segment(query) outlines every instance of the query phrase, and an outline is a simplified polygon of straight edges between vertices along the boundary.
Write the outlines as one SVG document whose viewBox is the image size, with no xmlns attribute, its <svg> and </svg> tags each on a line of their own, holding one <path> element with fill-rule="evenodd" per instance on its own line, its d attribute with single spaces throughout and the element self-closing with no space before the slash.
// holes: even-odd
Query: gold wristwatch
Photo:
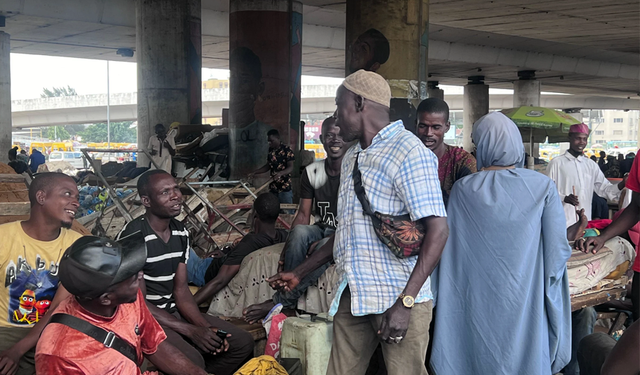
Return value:
<svg viewBox="0 0 640 375">
<path fill-rule="evenodd" d="M 407 308 L 411 308 L 414 306 L 415 302 L 415 301 L 414 297 L 402 293 L 399 297 L 399 298 L 402 302 L 403 306 Z"/>
</svg>

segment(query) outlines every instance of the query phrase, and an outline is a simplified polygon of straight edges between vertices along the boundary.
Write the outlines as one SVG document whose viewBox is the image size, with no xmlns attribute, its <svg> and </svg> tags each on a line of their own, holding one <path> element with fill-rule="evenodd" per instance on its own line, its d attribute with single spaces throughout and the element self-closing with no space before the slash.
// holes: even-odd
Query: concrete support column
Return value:
<svg viewBox="0 0 640 375">
<path fill-rule="evenodd" d="M 516 107 L 525 106 L 540 107 L 540 81 L 536 80 L 535 75 L 535 71 L 531 70 L 525 70 L 521 71 L 518 71 L 519 80 L 514 82 L 513 106 Z M 525 147 L 531 158 L 535 157 L 539 157 L 539 143 L 534 143 L 532 148 L 529 144 L 531 140 L 523 140 L 526 146 Z M 527 161 L 528 167 L 533 167 L 533 159 Z"/>
<path fill-rule="evenodd" d="M 232 179 L 240 178 L 264 165 L 268 151 L 267 132 L 272 129 L 278 129 L 281 141 L 291 147 L 297 155 L 301 147 L 298 136 L 300 124 L 301 67 L 302 47 L 302 3 L 290 0 L 231 0 L 229 21 L 230 67 L 230 99 L 229 106 L 230 142 L 230 163 Z"/>
<path fill-rule="evenodd" d="M 489 86 L 484 83 L 484 76 L 472 76 L 468 78 L 468 84 L 464 86 L 463 103 L 463 148 L 470 153 L 473 149 L 473 145 L 471 136 L 473 123 L 489 112 Z"/>
<path fill-rule="evenodd" d="M 535 75 L 535 71 L 529 70 L 524 71 L 519 71 L 518 74 L 519 80 L 514 82 L 513 107 L 527 106 L 540 106 L 540 81 L 536 80 Z"/>
<path fill-rule="evenodd" d="M 12 144 L 12 128 L 11 105 L 10 53 L 10 35 L 0 30 L 0 161 L 8 164 L 8 152 L 11 148 Z"/>
<path fill-rule="evenodd" d="M 137 103 L 138 111 L 138 146 L 145 149 L 153 132 L 155 124 L 162 123 L 167 129 L 172 122 L 183 124 L 198 124 L 202 123 L 201 78 L 201 0 L 136 0 L 136 49 L 138 81 Z M 143 155 L 139 155 L 138 164 L 146 167 L 150 161 Z"/>
<path fill-rule="evenodd" d="M 440 89 L 438 86 L 439 82 L 437 81 L 428 81 L 427 88 L 427 97 L 430 98 L 438 98 L 442 100 L 444 100 L 444 90 Z"/>
<path fill-rule="evenodd" d="M 371 40 L 366 40 L 366 46 L 355 43 L 368 29 L 375 29 L 381 32 L 389 42 L 389 58 L 378 66 L 368 66 L 368 64 L 355 68 L 376 71 L 387 80 L 391 88 L 392 98 L 390 120 L 402 119 L 406 128 L 413 131 L 416 124 L 416 107 L 422 99 L 427 98 L 428 55 L 429 0 L 347 0 L 346 23 L 346 75 L 352 73 L 354 66 L 350 63 L 355 59 L 366 64 L 368 58 L 373 58 L 382 51 L 375 51 L 375 43 Z"/>
</svg>

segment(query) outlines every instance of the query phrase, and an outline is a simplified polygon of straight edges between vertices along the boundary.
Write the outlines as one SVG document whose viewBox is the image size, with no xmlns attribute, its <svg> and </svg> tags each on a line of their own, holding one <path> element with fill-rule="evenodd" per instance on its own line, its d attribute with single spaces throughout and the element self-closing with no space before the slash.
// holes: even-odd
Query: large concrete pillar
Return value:
<svg viewBox="0 0 640 375">
<path fill-rule="evenodd" d="M 391 106 L 391 120 L 402 119 L 406 128 L 410 130 L 415 130 L 415 110 L 418 103 L 427 97 L 428 47 L 429 0 L 347 0 L 346 44 L 347 48 L 346 61 L 346 75 L 350 74 L 353 69 L 352 62 L 353 56 L 360 52 L 364 54 L 374 48 L 369 41 L 365 48 L 354 48 L 359 37 L 366 31 L 373 28 L 381 32 L 389 42 L 389 59 L 377 68 L 362 68 L 375 71 L 383 76 L 388 82 L 391 88 L 392 97 Z M 378 54 L 381 51 L 372 51 Z"/>
<path fill-rule="evenodd" d="M 470 153 L 473 149 L 473 145 L 471 136 L 473 123 L 489 112 L 489 86 L 484 83 L 484 76 L 470 76 L 468 79 L 468 84 L 464 86 L 463 103 L 463 148 Z"/>
<path fill-rule="evenodd" d="M 229 113 L 230 135 L 230 163 L 232 179 L 242 177 L 265 164 L 268 148 L 266 133 L 271 129 L 278 129 L 282 143 L 288 144 L 296 153 L 302 147 L 299 143 L 298 137 L 300 117 L 302 29 L 302 3 L 290 0 L 231 0 L 229 22 L 230 66 L 230 103 Z"/>
<path fill-rule="evenodd" d="M 437 81 L 428 81 L 427 88 L 427 97 L 430 98 L 438 98 L 442 100 L 444 100 L 444 90 L 440 89 L 438 85 L 440 83 Z"/>
<path fill-rule="evenodd" d="M 202 123 L 201 78 L 201 0 L 136 0 L 136 50 L 138 90 L 137 94 L 138 120 L 138 146 L 145 149 L 157 123 L 163 123 L 167 129 L 172 122 L 183 124 L 198 124 Z M 143 154 L 138 157 L 138 165 L 146 166 L 149 162 Z"/>
<path fill-rule="evenodd" d="M 528 106 L 533 106 L 537 107 L 540 106 L 540 81 L 536 80 L 535 75 L 535 71 L 529 70 L 519 71 L 518 74 L 519 79 L 513 83 L 514 88 L 513 101 L 513 107 Z"/>
<path fill-rule="evenodd" d="M 12 129 L 11 106 L 10 51 L 10 35 L 0 30 L 0 162 L 8 163 L 8 152 L 11 148 L 12 144 Z"/>
</svg>

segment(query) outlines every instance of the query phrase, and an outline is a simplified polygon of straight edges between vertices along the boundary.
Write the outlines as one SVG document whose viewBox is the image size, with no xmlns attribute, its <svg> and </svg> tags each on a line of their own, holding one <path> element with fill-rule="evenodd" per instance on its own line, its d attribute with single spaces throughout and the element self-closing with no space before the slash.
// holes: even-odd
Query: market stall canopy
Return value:
<svg viewBox="0 0 640 375">
<path fill-rule="evenodd" d="M 568 114 L 548 108 L 540 107 L 523 106 L 500 111 L 511 119 L 519 127 L 524 142 L 529 142 L 532 138 L 534 143 L 544 143 L 547 138 L 549 143 L 566 142 L 570 125 L 579 124 L 580 122 Z"/>
</svg>

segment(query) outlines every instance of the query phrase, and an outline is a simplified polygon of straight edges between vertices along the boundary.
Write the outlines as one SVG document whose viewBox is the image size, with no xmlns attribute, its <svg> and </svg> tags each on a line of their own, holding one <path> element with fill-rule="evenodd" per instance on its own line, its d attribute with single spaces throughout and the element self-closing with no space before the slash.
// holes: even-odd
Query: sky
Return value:
<svg viewBox="0 0 640 375">
<path fill-rule="evenodd" d="M 43 88 L 67 86 L 74 88 L 79 95 L 100 94 L 107 92 L 107 62 L 99 60 L 11 53 L 11 86 L 12 100 L 39 98 Z M 135 63 L 113 61 L 109 63 L 109 88 L 111 93 L 128 93 L 135 92 L 137 88 L 137 75 Z M 325 84 L 340 84 L 343 79 L 322 77 L 302 76 L 302 85 Z M 229 79 L 229 70 L 203 68 L 202 79 Z"/>
<path fill-rule="evenodd" d="M 74 58 L 11 53 L 11 86 L 12 100 L 17 100 L 39 98 L 43 88 L 47 88 L 67 86 L 74 88 L 79 95 L 102 94 L 107 92 L 107 61 L 99 60 Z M 136 63 L 112 61 L 109 64 L 109 88 L 111 93 L 131 93 L 137 90 L 137 82 Z M 342 78 L 334 78 L 307 76 L 302 75 L 302 85 L 327 84 L 338 84 L 342 83 Z M 203 80 L 210 79 L 228 79 L 230 71 L 219 69 L 208 69 L 204 68 L 202 75 Z M 455 86 L 439 85 L 447 94 L 454 95 L 463 93 L 463 86 Z M 511 94 L 513 90 L 495 89 L 490 88 L 490 94 Z"/>
</svg>

